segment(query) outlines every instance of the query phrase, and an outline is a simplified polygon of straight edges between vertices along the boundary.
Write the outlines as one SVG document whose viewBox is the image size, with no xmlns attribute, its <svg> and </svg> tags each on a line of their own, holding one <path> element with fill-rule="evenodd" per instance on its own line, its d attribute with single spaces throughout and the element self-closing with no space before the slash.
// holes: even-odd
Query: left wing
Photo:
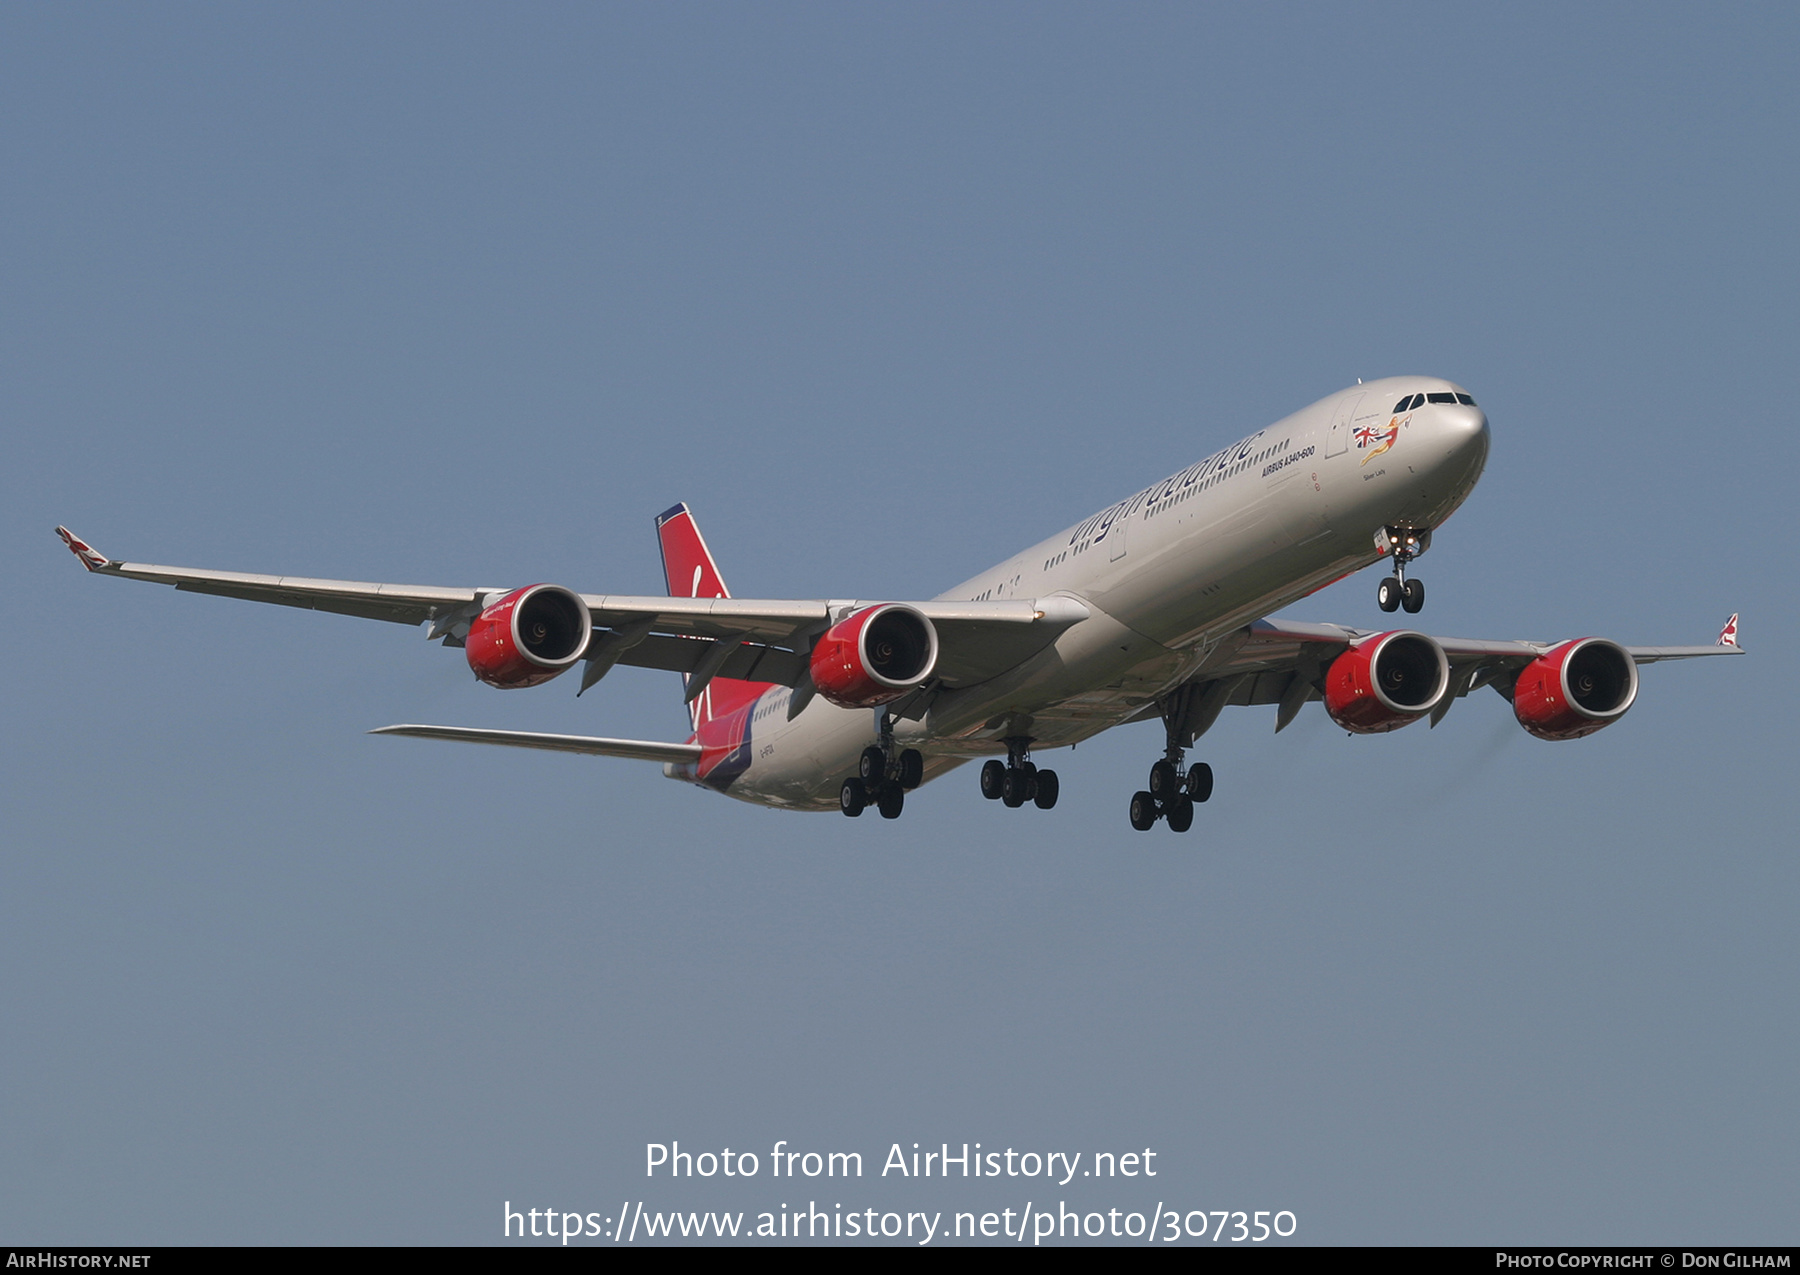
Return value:
<svg viewBox="0 0 1800 1275">
<path fill-rule="evenodd" d="M 1386 631 L 1278 620 L 1258 621 L 1220 641 L 1179 689 L 1138 713 L 1132 721 L 1164 716 L 1172 708 L 1182 716 L 1184 733 L 1191 739 L 1205 733 L 1226 705 L 1279 705 L 1275 730 L 1283 730 L 1309 701 L 1323 698 L 1325 672 L 1334 660 L 1355 645 Z M 1513 682 L 1525 667 L 1563 643 L 1432 637 L 1443 650 L 1449 665 L 1449 690 L 1429 715 L 1433 727 L 1446 715 L 1454 701 L 1488 684 L 1510 699 Z M 1636 664 L 1744 653 L 1737 641 L 1738 616 L 1734 613 L 1713 645 L 1624 647 Z"/>
</svg>

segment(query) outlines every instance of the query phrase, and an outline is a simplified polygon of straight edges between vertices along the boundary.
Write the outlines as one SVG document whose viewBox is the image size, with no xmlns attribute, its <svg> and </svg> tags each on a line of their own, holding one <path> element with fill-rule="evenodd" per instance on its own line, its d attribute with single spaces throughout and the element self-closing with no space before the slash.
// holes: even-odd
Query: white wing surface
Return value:
<svg viewBox="0 0 1800 1275">
<path fill-rule="evenodd" d="M 802 681 L 812 641 L 833 623 L 871 604 L 901 600 L 781 600 L 580 594 L 595 627 L 590 656 L 606 662 L 692 673 L 706 658 L 712 639 L 730 640 L 736 647 L 714 675 L 796 686 Z M 456 646 L 480 608 L 509 591 L 498 587 L 425 586 L 321 579 L 142 564 L 108 559 L 62 526 L 55 531 L 90 572 L 169 585 L 182 590 L 414 625 L 432 624 L 431 637 Z M 1078 599 L 1061 595 L 1040 599 L 908 602 L 934 623 L 941 643 L 937 679 L 951 688 L 992 678 L 1037 652 L 1090 613 Z"/>
<path fill-rule="evenodd" d="M 1225 706 L 1279 704 L 1276 731 L 1288 725 L 1308 701 L 1322 699 L 1325 673 L 1331 662 L 1351 646 L 1384 631 L 1329 624 L 1260 620 L 1220 641 L 1192 677 L 1175 693 L 1182 697 L 1187 734 L 1194 737 L 1205 732 Z M 1562 641 L 1490 640 L 1431 636 L 1445 651 L 1450 668 L 1450 690 L 1430 716 L 1433 727 L 1441 720 L 1455 700 L 1489 684 L 1508 697 L 1519 673 L 1534 660 L 1560 645 Z M 1737 615 L 1733 616 L 1716 644 L 1677 646 L 1625 646 L 1636 664 L 1745 653 L 1737 643 Z M 1150 719 L 1165 714 L 1170 696 L 1148 706 L 1132 720 Z"/>
</svg>

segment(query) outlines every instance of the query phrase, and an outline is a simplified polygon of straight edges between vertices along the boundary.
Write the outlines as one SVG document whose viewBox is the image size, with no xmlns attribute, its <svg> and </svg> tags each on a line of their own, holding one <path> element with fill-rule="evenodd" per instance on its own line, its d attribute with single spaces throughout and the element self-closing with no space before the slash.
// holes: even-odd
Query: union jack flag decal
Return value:
<svg viewBox="0 0 1800 1275">
<path fill-rule="evenodd" d="M 1739 617 L 1737 613 L 1733 613 L 1728 620 L 1718 636 L 1716 644 L 1735 648 L 1739 646 L 1738 639 L 1738 629 Z"/>
<path fill-rule="evenodd" d="M 1360 464 L 1365 465 L 1371 460 L 1390 449 L 1398 439 L 1399 425 L 1397 418 L 1392 419 L 1383 427 L 1365 426 L 1357 429 L 1354 436 L 1357 448 L 1361 450 L 1371 449 Z"/>
<path fill-rule="evenodd" d="M 62 526 L 57 526 L 55 532 L 89 571 L 99 571 L 111 565 L 110 560 Z"/>
</svg>

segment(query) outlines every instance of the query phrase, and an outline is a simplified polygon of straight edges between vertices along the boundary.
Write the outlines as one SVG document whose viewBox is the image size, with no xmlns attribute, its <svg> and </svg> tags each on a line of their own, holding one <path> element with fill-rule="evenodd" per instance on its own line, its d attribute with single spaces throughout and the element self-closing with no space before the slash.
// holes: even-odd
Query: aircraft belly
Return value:
<svg viewBox="0 0 1800 1275">
<path fill-rule="evenodd" d="M 854 771 L 858 753 L 876 738 L 873 713 L 866 709 L 843 709 L 815 697 L 792 722 L 784 721 L 759 750 L 743 785 L 745 798 L 796 809 L 835 809 L 842 780 Z"/>
<path fill-rule="evenodd" d="M 970 756 L 992 749 L 979 745 L 1017 732 L 1039 737 L 1036 717 L 1061 724 L 1059 734 L 1071 739 L 1083 738 L 1135 711 L 1179 675 L 1184 658 L 1096 608 L 1090 618 L 1066 630 L 1049 648 L 1027 663 L 982 685 L 939 695 L 923 722 L 932 739 L 940 744 L 972 745 Z"/>
<path fill-rule="evenodd" d="M 857 773 L 860 755 L 877 737 L 876 713 L 868 709 L 845 709 L 815 698 L 796 719 L 759 734 L 750 767 L 726 790 L 729 795 L 749 802 L 788 810 L 837 811 L 842 781 Z M 932 743 L 924 724 L 904 720 L 893 723 L 897 745 L 925 750 L 924 783 L 962 765 L 965 757 L 930 751 Z"/>
</svg>

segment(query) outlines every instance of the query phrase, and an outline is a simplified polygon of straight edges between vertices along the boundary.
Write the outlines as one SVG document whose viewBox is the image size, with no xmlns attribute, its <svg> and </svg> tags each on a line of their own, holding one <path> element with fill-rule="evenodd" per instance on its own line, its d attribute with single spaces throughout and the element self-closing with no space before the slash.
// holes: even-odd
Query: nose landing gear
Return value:
<svg viewBox="0 0 1800 1275">
<path fill-rule="evenodd" d="M 1388 525 L 1377 531 L 1374 538 L 1377 551 L 1384 556 L 1392 555 L 1395 572 L 1378 585 L 1377 603 L 1380 609 L 1388 613 L 1402 608 L 1409 614 L 1417 614 L 1424 604 L 1425 592 L 1422 580 L 1405 578 L 1407 564 L 1428 550 L 1431 540 L 1431 530 Z"/>
<path fill-rule="evenodd" d="M 1059 782 L 1056 771 L 1038 768 L 1029 758 L 1030 738 L 1014 737 L 1005 741 L 1008 747 L 1008 760 L 1004 763 L 992 758 L 984 764 L 980 773 L 980 789 L 984 798 L 1002 801 L 1008 808 L 1019 808 L 1029 801 L 1044 810 L 1053 809 L 1059 796 Z"/>
</svg>

